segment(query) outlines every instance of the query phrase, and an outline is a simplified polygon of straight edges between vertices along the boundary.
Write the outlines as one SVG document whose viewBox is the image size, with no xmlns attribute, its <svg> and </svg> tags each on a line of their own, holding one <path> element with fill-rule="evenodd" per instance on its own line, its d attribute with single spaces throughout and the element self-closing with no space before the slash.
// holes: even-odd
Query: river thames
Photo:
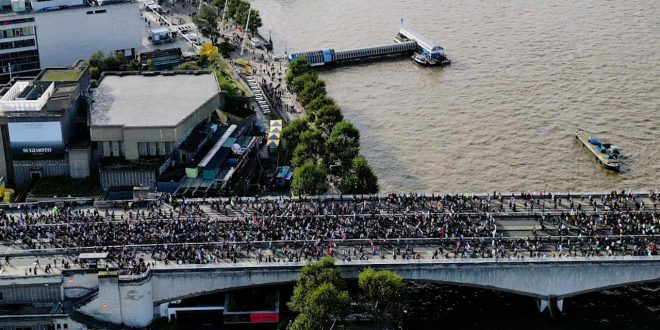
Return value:
<svg viewBox="0 0 660 330">
<path fill-rule="evenodd" d="M 340 67 L 321 72 L 330 94 L 343 109 L 344 116 L 358 127 L 362 135 L 362 151 L 380 178 L 381 192 L 423 191 L 460 193 L 467 191 L 582 191 L 622 189 L 656 189 L 660 184 L 660 44 L 660 1 L 491 1 L 297 0 L 254 0 L 252 5 L 260 10 L 264 25 L 260 32 L 267 37 L 271 30 L 276 53 L 333 48 L 339 50 L 391 43 L 403 16 L 405 25 L 414 28 L 446 48 L 452 66 L 441 68 L 422 68 L 408 59 Z M 601 168 L 573 136 L 577 126 L 590 130 L 601 140 L 619 145 L 626 157 L 622 173 L 615 174 Z"/>
</svg>

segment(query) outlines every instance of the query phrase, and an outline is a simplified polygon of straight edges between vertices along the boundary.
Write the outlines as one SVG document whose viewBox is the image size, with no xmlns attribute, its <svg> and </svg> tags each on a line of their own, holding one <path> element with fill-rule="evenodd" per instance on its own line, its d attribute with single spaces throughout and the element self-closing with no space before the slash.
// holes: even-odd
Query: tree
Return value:
<svg viewBox="0 0 660 330">
<path fill-rule="evenodd" d="M 314 129 L 315 130 L 309 130 L 305 131 L 300 134 L 300 143 L 308 145 L 313 152 L 318 155 L 322 155 L 325 150 L 325 142 L 326 144 L 325 138 L 322 133 L 318 130 Z"/>
<path fill-rule="evenodd" d="M 218 47 L 219 51 L 223 56 L 228 57 L 230 53 L 236 50 L 236 47 L 231 43 L 227 41 L 222 41 L 219 45 Z"/>
<path fill-rule="evenodd" d="M 348 293 L 345 289 L 345 283 L 342 277 L 339 269 L 335 264 L 334 258 L 330 257 L 324 257 L 320 261 L 305 265 L 300 272 L 290 301 L 288 305 L 291 309 L 299 314 L 290 329 L 302 330 L 317 329 L 323 329 L 329 317 L 332 317 L 334 322 L 341 320 L 345 317 L 350 309 L 350 297 Z"/>
<path fill-rule="evenodd" d="M 327 134 L 329 135 L 333 129 L 335 125 L 343 120 L 343 116 L 338 106 L 332 105 L 326 105 L 318 110 L 315 114 L 316 116 L 314 124 L 317 127 Z"/>
<path fill-rule="evenodd" d="M 305 86 L 302 91 L 298 95 L 298 99 L 303 106 L 305 106 L 314 99 L 318 97 L 326 94 L 325 83 L 324 81 L 318 79 L 309 82 Z"/>
<path fill-rule="evenodd" d="M 334 328 L 334 324 L 338 321 L 344 319 L 349 312 L 351 303 L 349 293 L 345 290 L 339 290 L 331 283 L 324 283 L 313 289 L 309 294 L 306 300 L 306 309 L 300 314 L 303 316 L 300 320 L 296 319 L 292 325 L 292 329 L 324 329 L 328 318 L 332 317 L 333 324 L 328 328 Z"/>
<path fill-rule="evenodd" d="M 326 156 L 325 161 L 330 173 L 334 175 L 341 176 L 345 175 L 349 171 L 350 171 L 353 159 L 357 157 L 359 153 L 359 141 L 340 135 L 329 137 L 326 142 Z"/>
<path fill-rule="evenodd" d="M 299 93 L 308 85 L 314 82 L 319 81 L 318 74 L 315 72 L 309 71 L 311 72 L 306 72 L 298 76 L 293 79 L 290 85 L 291 90 L 295 93 Z"/>
<path fill-rule="evenodd" d="M 337 137 L 343 137 L 354 141 L 359 144 L 360 139 L 360 135 L 359 131 L 352 123 L 345 121 L 341 121 L 336 123 L 330 135 L 330 138 Z"/>
<path fill-rule="evenodd" d="M 114 54 L 114 56 L 118 64 L 118 69 L 124 69 L 128 64 L 128 62 L 124 52 L 122 51 L 116 51 Z"/>
<path fill-rule="evenodd" d="M 105 66 L 105 71 L 118 71 L 120 66 L 120 62 L 117 57 L 110 55 L 111 56 L 106 56 L 104 60 Z"/>
<path fill-rule="evenodd" d="M 247 30 L 251 33 L 253 34 L 257 32 L 258 28 L 262 27 L 262 20 L 258 11 L 254 9 L 251 9 L 250 12 L 249 25 L 250 26 L 245 29 Z"/>
<path fill-rule="evenodd" d="M 309 162 L 302 166 L 295 168 L 292 183 L 292 194 L 301 196 L 304 195 L 319 195 L 324 193 L 328 190 L 327 176 L 327 172 L 319 165 Z"/>
<path fill-rule="evenodd" d="M 402 278 L 398 275 L 388 270 L 376 271 L 372 268 L 368 268 L 359 273 L 358 284 L 362 291 L 361 300 L 376 319 L 378 323 L 383 320 L 392 323 L 395 325 L 400 322 L 400 317 L 401 305 L 400 307 L 401 296 L 404 287 Z M 376 327 L 383 328 L 381 325 Z"/>
<path fill-rule="evenodd" d="M 198 28 L 201 33 L 205 36 L 211 39 L 211 40 L 214 45 L 217 41 L 217 14 L 218 10 L 215 6 L 204 3 L 200 6 L 198 13 L 193 18 L 193 22 Z"/>
<path fill-rule="evenodd" d="M 309 162 L 317 164 L 316 157 L 315 153 L 312 150 L 307 144 L 303 143 L 299 143 L 296 147 L 293 152 L 293 156 L 291 160 L 291 164 L 295 167 L 302 167 L 305 163 Z"/>
<path fill-rule="evenodd" d="M 315 98 L 311 101 L 309 103 L 306 108 L 307 108 L 308 112 L 313 113 L 317 112 L 319 109 L 325 106 L 330 105 L 335 105 L 335 103 L 333 99 L 332 99 L 325 94 Z"/>
<path fill-rule="evenodd" d="M 325 154 L 325 146 L 326 142 L 322 133 L 317 130 L 310 130 L 300 133 L 299 142 L 294 150 L 292 164 L 296 167 L 302 166 L 309 161 L 318 164 L 320 160 L 324 158 Z"/>
<path fill-rule="evenodd" d="M 309 130 L 309 123 L 307 119 L 302 118 L 295 120 L 283 128 L 282 133 L 282 139 L 284 143 L 284 147 L 291 151 L 295 150 L 295 149 L 300 141 L 300 135 L 304 132 Z"/>
<path fill-rule="evenodd" d="M 200 57 L 203 58 L 207 59 L 213 62 L 217 60 L 219 56 L 219 54 L 218 47 L 215 46 L 210 43 L 203 43 L 200 48 L 199 53 Z"/>
<path fill-rule="evenodd" d="M 346 194 L 376 194 L 379 190 L 378 179 L 373 172 L 366 159 L 362 156 L 358 156 L 353 160 L 350 172 L 343 177 L 340 184 L 340 190 Z"/>
<path fill-rule="evenodd" d="M 90 66 L 90 67 L 89 71 L 91 79 L 95 79 L 96 80 L 100 78 L 100 70 L 96 67 Z"/>
<path fill-rule="evenodd" d="M 288 70 L 286 78 L 285 77 L 286 84 L 290 86 L 291 83 L 294 78 L 303 74 L 310 70 L 310 66 L 307 58 L 302 57 L 297 59 L 293 61 L 288 64 Z"/>
<path fill-rule="evenodd" d="M 231 18 L 235 18 L 237 14 L 239 5 L 242 1 L 240 0 L 229 0 L 228 2 L 227 9 L 227 13 Z"/>
<path fill-rule="evenodd" d="M 101 72 L 106 71 L 105 60 L 105 54 L 101 51 L 99 50 L 95 52 L 90 56 L 89 63 L 91 67 L 95 67 Z"/>
<path fill-rule="evenodd" d="M 232 17 L 236 23 L 240 26 L 244 28 L 247 21 L 248 11 L 250 8 L 250 4 L 246 2 L 242 1 L 238 1 L 235 11 L 234 15 Z"/>
<path fill-rule="evenodd" d="M 306 299 L 312 289 L 323 283 L 330 283 L 341 290 L 345 287 L 345 283 L 341 275 L 341 271 L 335 264 L 335 259 L 331 257 L 327 256 L 316 262 L 305 265 L 300 272 L 292 295 L 291 300 L 288 304 L 292 311 L 300 312 L 305 309 Z"/>
</svg>

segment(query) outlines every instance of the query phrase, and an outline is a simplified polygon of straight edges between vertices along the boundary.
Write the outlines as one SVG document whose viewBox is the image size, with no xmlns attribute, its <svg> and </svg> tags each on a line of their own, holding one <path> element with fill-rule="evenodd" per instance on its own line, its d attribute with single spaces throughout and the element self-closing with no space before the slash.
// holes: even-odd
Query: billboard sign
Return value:
<svg viewBox="0 0 660 330">
<path fill-rule="evenodd" d="M 12 153 L 12 159 L 17 160 L 52 159 L 61 159 L 64 155 L 64 144 L 60 122 L 10 122 L 8 125 L 9 137 Z"/>
</svg>

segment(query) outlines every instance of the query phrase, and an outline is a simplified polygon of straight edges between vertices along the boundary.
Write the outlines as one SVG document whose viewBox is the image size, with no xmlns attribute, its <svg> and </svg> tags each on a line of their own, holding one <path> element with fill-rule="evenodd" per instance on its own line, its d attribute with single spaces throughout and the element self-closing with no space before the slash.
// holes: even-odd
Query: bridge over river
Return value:
<svg viewBox="0 0 660 330">
<path fill-rule="evenodd" d="M 565 299 L 576 295 L 622 286 L 660 281 L 660 258 L 658 254 L 660 221 L 657 195 L 650 193 L 635 194 L 494 196 L 490 195 L 441 197 L 407 196 L 307 198 L 297 199 L 213 199 L 143 203 L 141 209 L 118 205 L 104 205 L 110 209 L 88 206 L 64 207 L 54 215 L 49 208 L 45 211 L 8 210 L 0 222 L 0 257 L 9 258 L 0 271 L 0 304 L 64 303 L 67 312 L 74 316 L 116 325 L 145 328 L 154 320 L 156 305 L 180 299 L 244 288 L 292 283 L 303 264 L 326 255 L 335 257 L 346 278 L 355 278 L 360 271 L 368 267 L 393 270 L 408 281 L 423 281 L 498 290 L 536 298 L 540 310 L 562 310 Z M 95 270 L 79 260 L 81 253 L 107 254 L 106 264 Z"/>
<path fill-rule="evenodd" d="M 256 263 L 252 262 L 198 265 L 157 264 L 141 274 L 127 274 L 117 270 L 99 271 L 84 269 L 69 270 L 56 274 L 26 277 L 6 276 L 0 277 L 0 289 L 8 300 L 30 299 L 14 296 L 29 288 L 32 299 L 48 293 L 74 302 L 72 313 L 82 314 L 100 321 L 134 327 L 146 327 L 154 320 L 154 308 L 161 303 L 202 295 L 251 287 L 282 284 L 295 282 L 298 272 L 305 262 Z M 564 299 L 577 295 L 622 286 L 660 281 L 660 256 L 613 256 L 605 257 L 519 258 L 502 260 L 490 259 L 434 259 L 337 261 L 345 278 L 357 278 L 358 273 L 365 268 L 386 269 L 396 272 L 405 280 L 441 283 L 498 290 L 532 297 L 537 300 L 540 311 L 556 309 L 562 311 Z"/>
</svg>

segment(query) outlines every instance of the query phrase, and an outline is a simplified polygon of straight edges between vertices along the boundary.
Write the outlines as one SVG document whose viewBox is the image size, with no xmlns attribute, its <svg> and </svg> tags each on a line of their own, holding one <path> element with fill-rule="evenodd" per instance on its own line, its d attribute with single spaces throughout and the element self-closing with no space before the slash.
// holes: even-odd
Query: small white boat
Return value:
<svg viewBox="0 0 660 330">
<path fill-rule="evenodd" d="M 418 64 L 424 66 L 428 66 L 429 64 L 428 60 L 427 60 L 426 56 L 419 53 L 414 53 L 416 54 L 412 55 L 411 59 Z"/>
</svg>

